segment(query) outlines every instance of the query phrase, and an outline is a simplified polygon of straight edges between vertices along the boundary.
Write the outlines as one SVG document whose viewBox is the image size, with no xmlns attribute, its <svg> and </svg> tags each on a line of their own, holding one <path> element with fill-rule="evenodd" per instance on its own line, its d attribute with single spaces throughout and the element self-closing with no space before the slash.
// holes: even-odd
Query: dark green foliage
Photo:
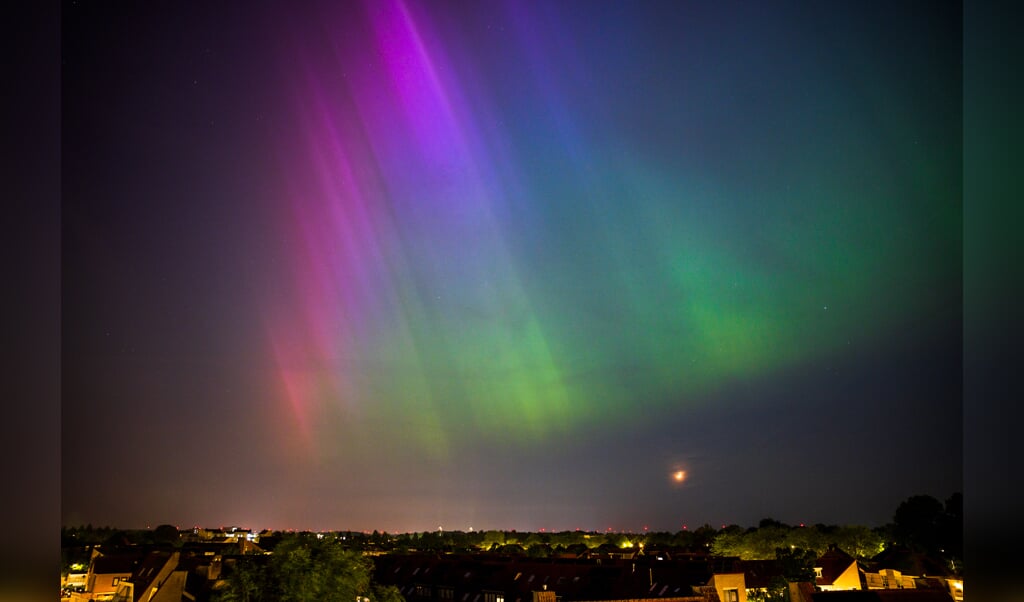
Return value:
<svg viewBox="0 0 1024 602">
<path fill-rule="evenodd" d="M 815 578 L 814 567 L 818 555 L 812 550 L 805 550 L 798 548 L 780 548 L 774 553 L 781 566 L 782 574 L 772 579 L 765 591 L 748 591 L 748 602 L 790 602 L 788 586 L 792 582 L 813 582 Z"/>
<path fill-rule="evenodd" d="M 179 531 L 175 526 L 167 524 L 162 524 L 155 528 L 152 533 L 152 542 L 159 545 L 172 545 L 179 546 L 181 542 Z"/>
<path fill-rule="evenodd" d="M 817 555 L 824 554 L 832 544 L 855 557 L 864 559 L 872 557 L 882 550 L 885 540 L 878 532 L 862 526 L 832 526 L 816 525 L 812 527 L 790 527 L 774 521 L 767 523 L 763 520 L 764 526 L 743 531 L 724 529 L 715 537 L 711 550 L 715 554 L 721 556 L 734 556 L 746 560 L 759 560 L 775 558 L 777 549 L 792 550 L 806 550 Z"/>
<path fill-rule="evenodd" d="M 787 582 L 813 582 L 815 578 L 814 568 L 818 555 L 814 550 L 806 550 L 799 548 L 780 548 L 775 551 L 776 559 L 780 561 L 783 576 Z"/>
<path fill-rule="evenodd" d="M 894 534 L 898 543 L 917 551 L 927 552 L 939 549 L 940 525 L 944 511 L 943 504 L 933 497 L 926 495 L 915 495 L 902 502 L 896 510 L 894 517 Z"/>
<path fill-rule="evenodd" d="M 218 593 L 218 602 L 256 602 L 273 601 L 277 602 L 352 601 L 359 596 L 375 600 L 394 602 L 402 600 L 396 589 L 372 586 L 371 579 L 373 566 L 371 560 L 360 553 L 346 549 L 340 540 L 330 537 L 321 538 L 314 535 L 301 534 L 283 538 L 269 557 L 240 557 L 228 576 L 226 585 Z"/>
<path fill-rule="evenodd" d="M 933 497 L 925 495 L 912 496 L 899 505 L 896 511 L 890 533 L 893 543 L 943 563 L 954 573 L 960 573 L 963 565 L 963 507 L 962 494 L 955 493 L 943 504 Z"/>
<path fill-rule="evenodd" d="M 266 584 L 268 576 L 264 566 L 257 566 L 257 558 L 243 558 L 235 560 L 230 570 L 225 586 L 214 594 L 214 600 L 221 602 L 256 602 L 264 599 L 268 588 Z"/>
<path fill-rule="evenodd" d="M 963 503 L 962 494 L 958 492 L 953 494 L 945 503 L 945 511 L 940 522 L 940 530 L 943 534 L 942 549 L 939 550 L 948 558 L 963 559 Z"/>
<path fill-rule="evenodd" d="M 939 555 L 948 558 L 962 558 L 963 544 L 963 507 L 962 494 L 956 492 L 943 504 L 933 497 L 925 495 L 912 496 L 899 505 L 895 513 L 892 534 L 897 544 L 905 546 L 915 551 Z"/>
<path fill-rule="evenodd" d="M 775 577 L 769 584 L 766 591 L 754 590 L 748 591 L 747 598 L 748 602 L 790 602 L 788 590 L 788 583 L 784 577 Z"/>
<path fill-rule="evenodd" d="M 397 587 L 391 586 L 374 585 L 372 588 L 372 599 L 376 602 L 405 602 L 404 598 L 399 591 Z"/>
</svg>

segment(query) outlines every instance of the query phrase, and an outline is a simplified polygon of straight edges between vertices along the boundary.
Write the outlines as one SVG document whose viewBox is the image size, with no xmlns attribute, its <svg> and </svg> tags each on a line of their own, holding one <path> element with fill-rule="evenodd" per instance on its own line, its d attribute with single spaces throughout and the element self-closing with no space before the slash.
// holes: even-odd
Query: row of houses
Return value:
<svg viewBox="0 0 1024 602">
<path fill-rule="evenodd" d="M 408 553 L 374 555 L 375 581 L 396 587 L 408 602 L 613 602 L 656 600 L 664 602 L 745 602 L 781 584 L 785 568 L 776 560 L 751 561 L 692 554 L 661 554 L 538 558 L 476 554 L 440 554 Z M 237 548 L 214 544 L 160 549 L 94 549 L 86 572 L 66 575 L 61 597 L 69 602 L 101 601 L 122 602 L 202 602 L 209 599 L 238 559 Z M 785 583 L 791 602 L 835 602 L 863 600 L 901 600 L 905 602 L 963 602 L 963 580 L 949 576 L 905 573 L 903 569 L 914 566 L 912 556 L 892 555 L 889 562 L 863 563 L 834 548 L 816 560 L 814 582 Z M 261 549 L 250 543 L 249 553 L 262 553 Z"/>
<path fill-rule="evenodd" d="M 440 556 L 391 554 L 377 558 L 375 578 L 378 582 L 396 586 L 408 602 L 534 602 L 537 591 L 554 596 L 554 602 L 582 602 L 650 600 L 708 602 L 743 602 L 782 583 L 783 567 L 779 561 L 745 561 L 734 558 L 690 556 L 675 559 L 665 555 L 634 556 L 630 558 L 568 558 L 532 559 L 520 557 L 500 558 L 476 555 Z M 907 575 L 897 569 L 865 565 L 838 549 L 832 549 L 815 562 L 815 582 L 787 584 L 792 602 L 814 602 L 843 599 L 883 599 L 876 596 L 902 596 L 902 600 L 963 601 L 963 579 L 941 576 Z"/>
<path fill-rule="evenodd" d="M 62 577 L 61 599 L 70 602 L 103 601 L 120 602 L 170 602 L 207 600 L 223 574 L 222 570 L 227 546 L 215 544 L 201 547 L 173 548 L 120 547 L 108 550 L 98 547 L 94 548 L 86 572 L 72 572 Z"/>
</svg>

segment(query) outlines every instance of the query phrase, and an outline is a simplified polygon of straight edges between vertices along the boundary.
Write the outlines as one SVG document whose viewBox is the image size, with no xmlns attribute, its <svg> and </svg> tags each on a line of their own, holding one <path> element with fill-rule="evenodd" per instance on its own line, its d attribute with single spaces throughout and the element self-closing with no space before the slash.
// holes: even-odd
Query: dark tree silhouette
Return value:
<svg viewBox="0 0 1024 602">
<path fill-rule="evenodd" d="M 963 503 L 962 494 L 958 492 L 946 500 L 944 512 L 940 522 L 940 530 L 942 538 L 940 551 L 948 558 L 962 560 L 963 556 Z"/>
<path fill-rule="evenodd" d="M 176 545 L 180 543 L 180 536 L 179 531 L 175 526 L 167 524 L 161 524 L 154 529 L 152 533 L 152 541 L 157 544 L 168 545 Z"/>
<path fill-rule="evenodd" d="M 933 497 L 928 495 L 914 495 L 903 502 L 897 507 L 894 517 L 893 535 L 897 544 L 905 546 L 915 551 L 929 553 L 936 553 L 943 549 L 943 541 L 946 537 L 944 531 L 948 530 L 946 512 L 943 504 Z"/>
</svg>

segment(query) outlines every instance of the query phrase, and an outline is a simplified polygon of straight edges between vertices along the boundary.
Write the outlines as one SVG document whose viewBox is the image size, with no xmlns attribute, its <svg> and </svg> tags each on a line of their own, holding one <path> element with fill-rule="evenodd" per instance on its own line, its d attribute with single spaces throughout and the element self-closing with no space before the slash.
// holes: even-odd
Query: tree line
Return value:
<svg viewBox="0 0 1024 602">
<path fill-rule="evenodd" d="M 943 503 L 928 495 L 913 495 L 897 507 L 891 523 L 878 527 L 817 524 L 798 528 L 766 517 L 755 527 L 744 528 L 733 524 L 717 530 L 709 524 L 693 530 L 634 533 L 583 531 L 527 532 L 493 530 L 477 531 L 433 531 L 402 533 L 343 531 L 335 532 L 344 547 L 351 550 L 393 552 L 410 551 L 495 553 L 543 556 L 559 553 L 581 553 L 588 550 L 616 548 L 662 548 L 752 559 L 774 559 L 776 549 L 800 549 L 822 554 L 832 545 L 858 558 L 870 558 L 892 544 L 950 559 L 962 559 L 963 538 L 962 495 L 956 492 Z M 113 545 L 181 545 L 182 539 L 177 528 L 163 524 L 153 529 L 128 530 L 87 525 L 61 528 L 62 547 L 77 547 L 100 544 Z M 271 546 L 280 533 L 262 536 L 263 547 Z"/>
<path fill-rule="evenodd" d="M 373 559 L 363 554 L 340 545 L 339 539 L 308 534 L 289 534 L 278 543 L 272 555 L 252 555 L 233 558 L 226 568 L 227 577 L 212 597 L 213 602 L 318 602 L 324 601 L 400 602 L 404 600 L 397 588 L 373 583 Z"/>
</svg>

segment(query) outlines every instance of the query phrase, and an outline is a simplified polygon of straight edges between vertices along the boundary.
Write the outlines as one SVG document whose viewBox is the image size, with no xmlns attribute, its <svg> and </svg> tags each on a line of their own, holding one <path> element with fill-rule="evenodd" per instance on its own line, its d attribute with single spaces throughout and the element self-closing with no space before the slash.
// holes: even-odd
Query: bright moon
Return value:
<svg viewBox="0 0 1024 602">
<path fill-rule="evenodd" d="M 680 470 L 673 473 L 672 477 L 674 481 L 678 483 L 683 482 L 686 476 L 685 471 Z"/>
</svg>

